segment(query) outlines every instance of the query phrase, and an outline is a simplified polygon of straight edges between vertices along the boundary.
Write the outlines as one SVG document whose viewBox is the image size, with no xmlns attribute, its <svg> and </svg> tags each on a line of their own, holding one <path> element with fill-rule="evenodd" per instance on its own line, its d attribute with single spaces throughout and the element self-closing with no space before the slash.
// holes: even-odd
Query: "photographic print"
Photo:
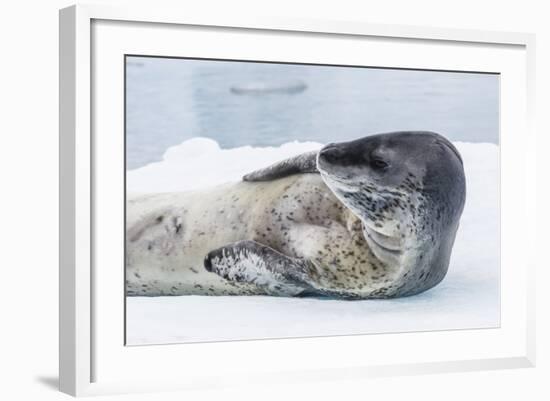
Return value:
<svg viewBox="0 0 550 401">
<path fill-rule="evenodd" d="M 125 243 L 126 345 L 135 345 L 466 329 L 500 326 L 499 75 L 491 73 L 380 68 L 376 67 L 176 58 L 126 55 L 125 62 L 125 154 L 126 166 Z"/>
</svg>

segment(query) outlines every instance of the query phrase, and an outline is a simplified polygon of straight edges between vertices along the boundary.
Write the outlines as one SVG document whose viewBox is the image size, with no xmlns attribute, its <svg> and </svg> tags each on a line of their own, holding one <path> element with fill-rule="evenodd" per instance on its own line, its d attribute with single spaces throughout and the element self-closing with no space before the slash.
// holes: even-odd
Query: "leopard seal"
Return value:
<svg viewBox="0 0 550 401">
<path fill-rule="evenodd" d="M 225 184 L 205 190 L 177 193 L 148 194 L 128 198 L 126 218 L 126 291 L 129 296 L 188 295 L 226 295 L 327 296 L 345 299 L 393 298 L 417 294 L 433 287 L 443 279 L 448 269 L 452 249 L 465 201 L 466 187 L 462 158 L 453 144 L 444 137 L 433 132 L 401 131 L 367 136 L 353 141 L 329 144 L 317 151 L 296 156 L 244 176 L 241 182 Z"/>
</svg>

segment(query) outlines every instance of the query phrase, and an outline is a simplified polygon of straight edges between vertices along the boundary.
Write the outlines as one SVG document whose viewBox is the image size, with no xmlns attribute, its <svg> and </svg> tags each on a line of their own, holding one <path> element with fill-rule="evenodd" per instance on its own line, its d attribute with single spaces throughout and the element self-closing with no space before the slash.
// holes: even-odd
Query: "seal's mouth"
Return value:
<svg viewBox="0 0 550 401">
<path fill-rule="evenodd" d="M 336 173 L 335 169 L 338 169 L 338 166 L 333 164 L 333 159 L 327 157 L 327 147 L 323 147 L 317 155 L 316 162 L 317 169 L 318 169 L 322 176 L 328 177 L 335 181 L 344 183 L 349 180 L 350 177 L 347 178 Z M 339 150 L 333 145 L 327 145 L 330 150 Z"/>
<path fill-rule="evenodd" d="M 365 185 L 375 186 L 376 184 L 361 167 L 351 166 L 344 166 L 334 165 L 326 161 L 318 155 L 317 160 L 316 167 L 324 181 L 328 185 L 346 192 L 360 192 Z"/>
<path fill-rule="evenodd" d="M 361 186 L 353 179 L 354 177 L 352 173 L 344 174 L 341 173 L 339 174 L 324 166 L 320 163 L 317 163 L 317 168 L 324 182 L 332 189 L 350 193 L 357 192 L 361 191 Z"/>
</svg>

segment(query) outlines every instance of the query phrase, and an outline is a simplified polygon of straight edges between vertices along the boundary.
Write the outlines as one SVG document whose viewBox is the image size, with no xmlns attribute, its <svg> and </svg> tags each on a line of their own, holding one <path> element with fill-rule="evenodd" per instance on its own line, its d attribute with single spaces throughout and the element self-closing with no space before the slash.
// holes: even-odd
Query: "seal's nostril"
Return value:
<svg viewBox="0 0 550 401">
<path fill-rule="evenodd" d="M 344 153 L 342 149 L 334 145 L 327 145 L 326 147 L 321 150 L 320 155 L 321 158 L 328 162 L 335 162 L 342 158 L 342 157 Z"/>
</svg>

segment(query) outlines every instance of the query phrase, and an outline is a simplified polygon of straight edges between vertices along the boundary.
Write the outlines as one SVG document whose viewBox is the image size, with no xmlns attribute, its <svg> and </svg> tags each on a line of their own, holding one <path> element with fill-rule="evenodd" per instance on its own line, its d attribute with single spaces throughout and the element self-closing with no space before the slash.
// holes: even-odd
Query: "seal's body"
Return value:
<svg viewBox="0 0 550 401">
<path fill-rule="evenodd" d="M 450 142 L 437 134 L 401 132 L 371 136 L 351 142 L 327 145 L 318 152 L 306 153 L 245 176 L 243 182 L 223 185 L 204 191 L 147 195 L 129 198 L 127 205 L 126 264 L 126 286 L 128 295 L 244 295 L 263 294 L 288 296 L 303 295 L 326 295 L 344 298 L 381 298 L 411 295 L 432 287 L 442 280 L 446 272 L 465 197 L 464 172 L 459 154 Z"/>
</svg>

